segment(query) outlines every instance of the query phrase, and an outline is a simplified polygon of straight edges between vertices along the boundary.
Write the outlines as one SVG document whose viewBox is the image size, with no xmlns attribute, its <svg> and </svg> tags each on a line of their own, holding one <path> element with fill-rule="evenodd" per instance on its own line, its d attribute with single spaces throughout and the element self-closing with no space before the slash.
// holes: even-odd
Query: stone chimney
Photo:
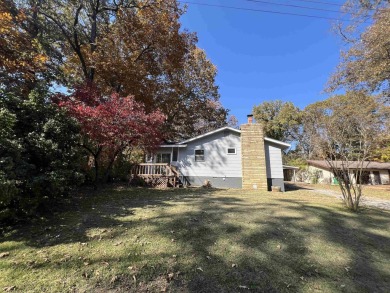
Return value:
<svg viewBox="0 0 390 293">
<path fill-rule="evenodd" d="M 248 123 L 241 125 L 241 145 L 242 167 L 242 189 L 258 189 L 263 191 L 267 191 L 267 186 L 266 163 L 264 143 L 263 125 L 258 123 L 253 123 L 253 115 L 248 115 Z"/>
</svg>

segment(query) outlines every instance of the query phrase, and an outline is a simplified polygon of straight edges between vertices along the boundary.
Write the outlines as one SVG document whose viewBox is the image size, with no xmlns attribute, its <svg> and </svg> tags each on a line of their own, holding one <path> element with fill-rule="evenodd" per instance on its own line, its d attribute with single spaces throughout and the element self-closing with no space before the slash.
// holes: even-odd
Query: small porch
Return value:
<svg viewBox="0 0 390 293">
<path fill-rule="evenodd" d="M 131 181 L 139 179 L 143 180 L 146 184 L 148 186 L 155 188 L 166 188 L 171 187 L 175 188 L 179 187 L 183 187 L 185 180 L 184 176 L 179 173 L 175 166 L 173 166 L 168 163 L 142 163 L 133 167 L 131 171 Z"/>
</svg>

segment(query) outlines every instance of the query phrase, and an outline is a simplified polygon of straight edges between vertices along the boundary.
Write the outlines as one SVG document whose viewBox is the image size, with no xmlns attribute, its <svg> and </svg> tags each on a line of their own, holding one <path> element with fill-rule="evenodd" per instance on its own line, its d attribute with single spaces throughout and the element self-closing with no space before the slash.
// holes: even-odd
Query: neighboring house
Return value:
<svg viewBox="0 0 390 293">
<path fill-rule="evenodd" d="M 381 184 L 390 184 L 390 163 L 383 163 L 371 161 L 363 161 L 363 172 L 360 180 L 362 184 L 380 185 Z M 307 162 L 309 166 L 308 169 L 309 175 L 307 181 L 313 183 L 313 181 L 317 181 L 319 183 L 336 183 L 331 168 L 328 162 L 324 160 L 308 160 Z M 349 162 L 347 169 L 348 168 L 353 173 L 359 167 L 357 162 Z M 343 163 L 342 161 L 336 161 L 335 165 L 339 170 Z M 351 179 L 356 180 L 356 175 Z"/>
<path fill-rule="evenodd" d="M 284 181 L 289 181 L 296 182 L 297 180 L 297 172 L 299 172 L 300 167 L 284 165 L 283 164 Z"/>
<path fill-rule="evenodd" d="M 178 143 L 168 144 L 161 145 L 152 158 L 149 158 L 148 163 L 167 163 L 176 167 L 177 171 L 193 186 L 202 186 L 206 180 L 210 181 L 211 185 L 218 188 L 238 188 L 271 190 L 271 186 L 278 186 L 284 191 L 283 171 L 282 162 L 282 150 L 287 149 L 290 145 L 280 141 L 268 138 L 263 136 L 263 130 L 261 124 L 252 123 L 252 119 L 249 114 L 248 124 L 241 125 L 241 130 L 228 127 L 221 128 Z"/>
</svg>

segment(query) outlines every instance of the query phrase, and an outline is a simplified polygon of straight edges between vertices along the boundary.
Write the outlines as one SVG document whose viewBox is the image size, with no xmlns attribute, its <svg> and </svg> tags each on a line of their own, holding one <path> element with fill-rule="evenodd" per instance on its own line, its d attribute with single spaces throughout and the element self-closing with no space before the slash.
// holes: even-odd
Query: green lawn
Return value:
<svg viewBox="0 0 390 293">
<path fill-rule="evenodd" d="M 390 292 L 390 212 L 366 208 L 356 214 L 347 211 L 336 198 L 316 195 L 311 191 L 300 190 L 283 193 L 264 193 L 256 191 L 188 189 L 162 191 L 149 189 L 116 189 L 110 188 L 94 193 L 87 191 L 71 203 L 63 204 L 63 212 L 56 213 L 51 219 L 43 219 L 7 233 L 0 238 L 0 290 L 15 286 L 15 291 L 28 292 L 248 292 Z"/>
</svg>

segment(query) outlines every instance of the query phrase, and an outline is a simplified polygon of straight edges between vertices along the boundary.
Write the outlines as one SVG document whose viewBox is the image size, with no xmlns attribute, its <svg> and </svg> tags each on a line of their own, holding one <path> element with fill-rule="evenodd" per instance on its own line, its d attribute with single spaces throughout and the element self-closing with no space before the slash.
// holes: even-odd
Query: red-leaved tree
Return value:
<svg viewBox="0 0 390 293">
<path fill-rule="evenodd" d="M 118 155 L 128 147 L 133 146 L 137 146 L 149 151 L 157 147 L 161 142 L 162 134 L 160 129 L 166 117 L 158 110 L 150 113 L 145 112 L 143 104 L 135 101 L 132 96 L 120 97 L 117 93 L 110 96 L 104 96 L 100 94 L 96 87 L 92 85 L 79 86 L 70 96 L 56 96 L 60 106 L 66 108 L 71 116 L 78 120 L 80 124 L 83 136 L 83 140 L 81 146 L 91 154 L 94 160 L 95 170 L 95 187 L 99 180 L 99 175 L 100 159 L 103 155 L 107 158 L 105 174 L 105 179 L 107 179 L 111 169 Z"/>
</svg>

